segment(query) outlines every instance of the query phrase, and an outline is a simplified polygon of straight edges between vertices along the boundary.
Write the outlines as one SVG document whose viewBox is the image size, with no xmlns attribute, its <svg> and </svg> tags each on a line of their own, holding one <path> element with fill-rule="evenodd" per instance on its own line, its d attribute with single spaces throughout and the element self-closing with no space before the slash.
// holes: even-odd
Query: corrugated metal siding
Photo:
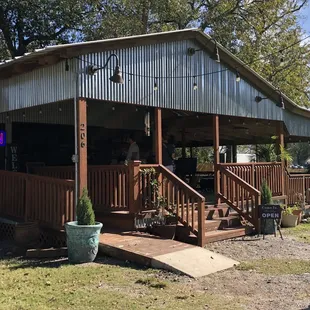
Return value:
<svg viewBox="0 0 310 310">
<path fill-rule="evenodd" d="M 73 102 L 63 102 L 58 104 L 48 104 L 46 105 L 13 111 L 0 113 L 0 123 L 16 122 L 35 123 L 55 124 L 68 125 L 74 125 L 74 119 Z"/>
<path fill-rule="evenodd" d="M 70 71 L 66 72 L 64 61 L 56 65 L 43 68 L 24 74 L 0 81 L 0 112 L 10 111 L 23 108 L 36 106 L 42 104 L 65 100 L 73 97 L 75 92 L 74 74 Z M 69 65 L 72 67 L 76 64 L 76 59 L 70 61 Z"/>
<path fill-rule="evenodd" d="M 218 64 L 205 52 L 199 51 L 192 57 L 187 55 L 188 47 L 200 48 L 191 41 L 184 40 L 180 42 L 171 42 L 98 53 L 84 55 L 79 63 L 82 72 L 91 62 L 101 68 L 110 54 L 115 53 L 119 56 L 121 67 L 124 72 L 125 83 L 121 86 L 108 81 L 113 72 L 113 61 L 109 64 L 108 69 L 98 71 L 94 76 L 80 75 L 80 95 L 84 97 L 130 103 L 134 103 L 149 106 L 226 115 L 232 115 L 277 120 L 283 120 L 283 112 L 270 100 L 264 100 L 258 105 L 253 98 L 258 95 L 265 97 L 253 87 L 243 80 L 239 83 L 236 82 L 235 72 L 226 71 L 199 77 L 199 75 L 226 69 L 223 64 Z M 159 77 L 157 91 L 153 90 L 155 77 Z M 196 80 L 199 90 L 193 91 L 194 76 L 197 76 Z M 186 76 L 189 78 L 167 78 Z M 148 77 L 142 77 L 137 75 L 143 75 Z M 132 77 L 128 73 L 134 74 Z"/>
<path fill-rule="evenodd" d="M 291 113 L 290 112 L 285 110 L 284 113 L 284 122 L 290 135 L 304 137 L 310 137 L 310 119 Z"/>
</svg>

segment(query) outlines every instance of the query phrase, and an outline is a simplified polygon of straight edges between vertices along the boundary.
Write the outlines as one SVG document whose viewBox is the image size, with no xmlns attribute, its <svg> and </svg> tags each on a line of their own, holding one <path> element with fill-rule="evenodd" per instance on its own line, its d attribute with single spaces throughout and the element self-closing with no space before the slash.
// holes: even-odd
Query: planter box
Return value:
<svg viewBox="0 0 310 310">
<path fill-rule="evenodd" d="M 282 220 L 281 222 L 283 227 L 293 227 L 297 226 L 298 218 L 298 216 L 296 215 L 286 215 L 282 214 Z"/>
<path fill-rule="evenodd" d="M 299 225 L 301 221 L 302 217 L 302 210 L 295 210 L 293 211 L 293 215 L 299 216 L 298 217 L 297 225 Z"/>
</svg>

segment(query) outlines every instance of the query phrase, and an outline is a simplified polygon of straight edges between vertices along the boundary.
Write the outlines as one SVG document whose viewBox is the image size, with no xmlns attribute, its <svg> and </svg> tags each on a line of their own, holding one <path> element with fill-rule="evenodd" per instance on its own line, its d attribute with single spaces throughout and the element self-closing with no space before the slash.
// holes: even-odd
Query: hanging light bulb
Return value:
<svg viewBox="0 0 310 310">
<path fill-rule="evenodd" d="M 42 114 L 42 110 L 40 108 L 39 113 L 40 114 Z"/>
<path fill-rule="evenodd" d="M 9 119 L 9 113 L 6 114 L 6 119 Z"/>
<path fill-rule="evenodd" d="M 284 101 L 282 93 L 280 90 L 277 90 L 277 91 L 279 94 L 279 100 L 277 104 L 277 106 L 283 109 L 285 109 Z"/>
<path fill-rule="evenodd" d="M 65 62 L 65 71 L 69 72 L 67 71 L 69 71 L 69 66 L 68 59 L 66 59 Z"/>
<path fill-rule="evenodd" d="M 236 71 L 236 82 L 240 82 L 241 81 L 241 77 L 238 71 Z"/>
<path fill-rule="evenodd" d="M 198 87 L 197 83 L 194 76 L 193 90 L 195 91 L 199 88 Z"/>
<path fill-rule="evenodd" d="M 62 112 L 62 108 L 60 107 L 58 108 L 59 112 Z"/>
<path fill-rule="evenodd" d="M 25 119 L 26 115 L 25 112 L 24 111 L 22 115 Z"/>
<path fill-rule="evenodd" d="M 159 90 L 158 89 L 157 79 L 155 79 L 154 86 L 153 90 L 154 88 L 154 92 L 155 91 Z"/>
</svg>

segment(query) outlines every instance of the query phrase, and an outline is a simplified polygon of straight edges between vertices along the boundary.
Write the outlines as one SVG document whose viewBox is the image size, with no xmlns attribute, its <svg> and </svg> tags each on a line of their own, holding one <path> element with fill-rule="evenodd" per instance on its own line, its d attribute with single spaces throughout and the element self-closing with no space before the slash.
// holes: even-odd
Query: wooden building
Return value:
<svg viewBox="0 0 310 310">
<path fill-rule="evenodd" d="M 153 167 L 157 172 L 158 177 L 165 180 L 161 192 L 168 204 L 175 207 L 180 225 L 184 226 L 188 235 L 192 234 L 200 246 L 213 239 L 206 232 L 212 227 L 221 228 L 222 222 L 210 221 L 210 212 L 215 210 L 201 193 L 162 166 L 162 132 L 174 135 L 176 145 L 183 148 L 194 146 L 214 146 L 214 205 L 219 208 L 231 207 L 247 222 L 259 229 L 257 206 L 260 202 L 260 187 L 263 179 L 267 180 L 275 197 L 293 203 L 298 192 L 307 203 L 310 199 L 308 190 L 310 179 L 307 175 L 289 175 L 284 162 L 268 163 L 237 164 L 232 161 L 236 156 L 236 145 L 272 143 L 272 136 L 277 136 L 278 151 L 287 142 L 309 141 L 310 133 L 310 111 L 300 107 L 210 37 L 196 29 L 186 30 L 48 47 L 0 64 L 0 127 L 7 132 L 7 148 L 0 148 L 0 217 L 35 222 L 45 227 L 60 231 L 65 222 L 74 219 L 75 201 L 84 187 L 88 189 L 99 218 L 109 225 L 124 229 L 134 229 L 137 218 L 151 209 L 147 202 L 148 190 L 141 169 Z M 142 163 L 137 161 L 125 165 L 121 163 L 127 150 L 126 137 L 134 131 L 140 146 Z M 225 145 L 231 149 L 231 163 L 220 163 L 219 147 Z M 235 232 L 227 233 L 226 237 L 244 234 L 244 228 Z"/>
</svg>

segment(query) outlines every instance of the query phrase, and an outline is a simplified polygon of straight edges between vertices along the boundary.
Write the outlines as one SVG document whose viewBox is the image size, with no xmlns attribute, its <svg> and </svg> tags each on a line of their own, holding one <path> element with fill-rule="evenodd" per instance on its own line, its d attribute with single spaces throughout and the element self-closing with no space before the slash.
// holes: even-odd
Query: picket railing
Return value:
<svg viewBox="0 0 310 310">
<path fill-rule="evenodd" d="M 283 169 L 281 163 L 277 162 L 273 163 L 244 163 L 222 164 L 219 165 L 223 167 L 232 172 L 247 183 L 258 190 L 261 190 L 261 185 L 265 179 L 270 188 L 273 196 L 281 196 L 285 194 L 285 190 L 282 185 L 282 181 Z"/>
<path fill-rule="evenodd" d="M 63 229 L 64 223 L 75 219 L 74 196 L 74 182 L 72 181 L 45 177 L 13 172 L 4 171 L 0 171 L 0 215 L 7 216 L 20 220 L 38 222 L 40 225 L 58 230 Z"/>
<path fill-rule="evenodd" d="M 124 165 L 107 165 L 103 166 L 88 166 L 88 188 L 89 194 L 94 206 L 97 210 L 102 208 L 107 209 L 111 209 L 124 210 L 128 209 L 129 201 L 129 184 L 128 180 L 129 176 L 129 167 Z M 61 179 L 66 179 L 75 180 L 74 168 L 73 165 L 68 167 L 37 167 L 33 169 L 35 174 L 50 177 Z"/>
<path fill-rule="evenodd" d="M 220 165 L 219 169 L 220 173 L 220 182 L 219 191 L 218 195 L 222 202 L 227 204 L 236 211 L 239 215 L 252 224 L 259 232 L 258 207 L 261 201 L 260 197 L 261 195 L 259 191 L 251 185 L 236 174 L 231 171 L 226 167 Z"/>
</svg>

